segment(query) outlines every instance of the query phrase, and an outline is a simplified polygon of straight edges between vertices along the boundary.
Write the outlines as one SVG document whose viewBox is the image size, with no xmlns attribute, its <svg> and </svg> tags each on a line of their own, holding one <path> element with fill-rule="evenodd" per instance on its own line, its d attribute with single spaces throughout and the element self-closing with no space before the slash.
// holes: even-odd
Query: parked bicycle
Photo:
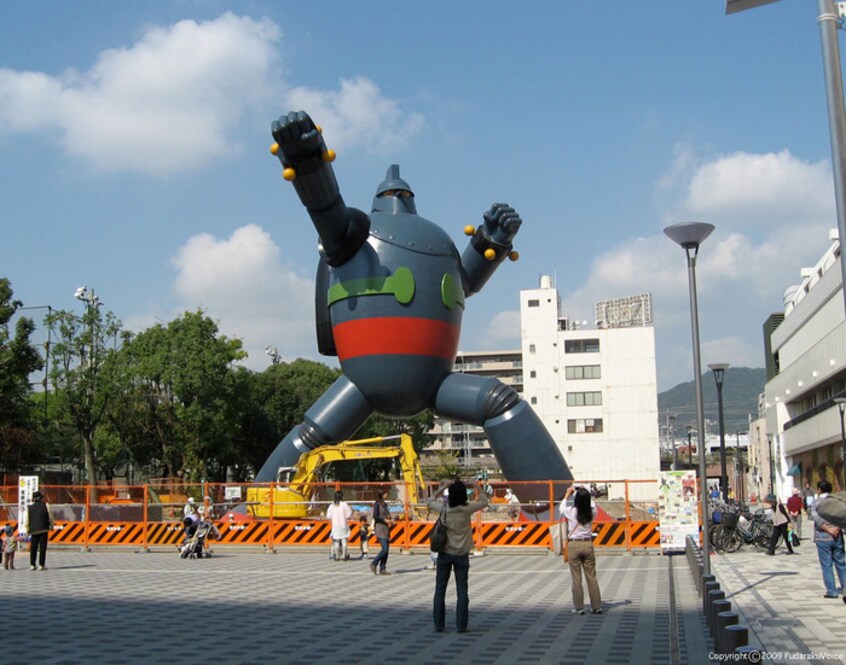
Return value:
<svg viewBox="0 0 846 665">
<path fill-rule="evenodd" d="M 711 544 L 717 552 L 736 552 L 743 544 L 751 544 L 760 551 L 764 551 L 768 549 L 773 528 L 764 511 L 757 511 L 753 514 L 743 514 L 737 510 L 722 510 L 720 523 L 713 526 L 711 530 Z"/>
</svg>

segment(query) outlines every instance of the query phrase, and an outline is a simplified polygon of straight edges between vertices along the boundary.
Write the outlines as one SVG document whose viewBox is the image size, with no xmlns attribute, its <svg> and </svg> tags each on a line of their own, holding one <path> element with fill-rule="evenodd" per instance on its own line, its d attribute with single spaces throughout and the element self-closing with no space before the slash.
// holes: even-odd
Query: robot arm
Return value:
<svg viewBox="0 0 846 665">
<path fill-rule="evenodd" d="M 503 203 L 495 203 L 483 217 L 483 222 L 475 229 L 471 226 L 465 227 L 465 233 L 472 237 L 460 260 L 466 277 L 466 296 L 479 292 L 506 257 L 515 261 L 520 257 L 512 248 L 512 241 L 523 221 L 513 208 Z"/>
<path fill-rule="evenodd" d="M 273 122 L 271 128 L 275 142 L 270 151 L 279 158 L 283 166 L 283 177 L 292 183 L 301 201 L 306 208 L 318 233 L 328 263 L 333 266 L 341 265 L 352 256 L 367 239 L 369 231 L 369 219 L 363 212 L 346 206 L 341 196 L 331 163 L 335 158 L 335 152 L 326 148 L 320 129 L 304 111 L 290 113 Z"/>
</svg>

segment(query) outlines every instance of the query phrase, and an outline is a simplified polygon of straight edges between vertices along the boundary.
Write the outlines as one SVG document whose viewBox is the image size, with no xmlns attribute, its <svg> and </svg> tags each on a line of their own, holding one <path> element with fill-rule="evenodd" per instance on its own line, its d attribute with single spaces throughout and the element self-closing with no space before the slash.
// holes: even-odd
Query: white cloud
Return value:
<svg viewBox="0 0 846 665">
<path fill-rule="evenodd" d="M 807 163 L 792 156 L 788 150 L 779 153 L 753 154 L 738 152 L 703 165 L 696 171 L 689 184 L 684 208 L 707 219 L 719 219 L 735 228 L 771 227 L 795 223 L 830 213 L 832 197 L 832 178 L 827 162 Z"/>
<path fill-rule="evenodd" d="M 512 349 L 519 349 L 521 336 L 521 319 L 519 310 L 509 310 L 496 313 L 491 319 L 489 323 L 476 332 L 477 341 L 473 341 L 473 350 Z"/>
<path fill-rule="evenodd" d="M 703 368 L 707 362 L 724 361 L 733 365 L 760 367 L 764 364 L 762 324 L 771 313 L 781 310 L 783 289 L 798 281 L 800 267 L 814 264 L 828 246 L 828 229 L 836 225 L 831 174 L 826 164 L 804 162 L 787 152 L 763 154 L 736 153 L 697 164 L 691 149 L 679 145 L 668 173 L 656 185 L 656 192 L 672 201 L 663 212 L 667 223 L 692 219 L 712 222 L 717 229 L 702 245 L 696 266 Z M 687 266 L 683 251 L 661 233 L 623 242 L 594 259 L 588 278 L 571 293 L 562 293 L 562 301 L 578 318 L 593 311 L 594 301 L 645 292 L 653 293 L 660 388 L 664 390 L 692 378 L 690 315 Z"/>
<path fill-rule="evenodd" d="M 335 149 L 352 146 L 380 154 L 401 149 L 425 124 L 420 114 L 402 112 L 397 102 L 383 96 L 375 82 L 363 77 L 341 81 L 337 92 L 300 88 L 288 89 L 277 73 L 281 70 L 279 44 L 282 32 L 270 19 L 257 20 L 227 13 L 212 21 L 185 20 L 166 27 L 152 26 L 130 47 L 103 51 L 88 71 L 69 70 L 57 76 L 0 68 L 0 133 L 11 133 L 55 131 L 60 144 L 69 153 L 100 170 L 142 172 L 160 176 L 203 168 L 210 161 L 240 152 L 237 130 L 247 112 L 260 106 L 264 114 L 271 93 L 293 109 L 306 108 L 327 128 L 327 138 Z"/>
<path fill-rule="evenodd" d="M 342 79 L 340 91 L 320 91 L 302 87 L 291 89 L 287 96 L 287 102 L 292 110 L 307 109 L 311 117 L 322 126 L 326 128 L 325 137 L 328 145 L 334 149 L 360 147 L 371 153 L 384 154 L 404 148 L 410 139 L 420 131 L 424 124 L 423 116 L 417 113 L 403 114 L 396 102 L 383 97 L 377 85 L 373 81 L 363 77 L 357 77 L 351 80 Z"/>
<path fill-rule="evenodd" d="M 172 260 L 177 272 L 175 289 L 183 304 L 183 310 L 201 308 L 216 321 L 224 334 L 240 337 L 250 356 L 245 365 L 256 369 L 266 367 L 269 361 L 263 350 L 268 346 L 276 346 L 285 361 L 300 357 L 314 357 L 316 353 L 313 316 L 314 282 L 294 272 L 286 264 L 278 247 L 267 232 L 252 224 L 237 229 L 229 239 L 218 239 L 206 233 L 191 237 Z"/>
<path fill-rule="evenodd" d="M 104 170 L 133 170 L 161 175 L 202 166 L 206 160 L 233 153 L 238 147 L 230 135 L 236 122 L 248 107 L 260 101 L 269 84 L 280 30 L 270 21 L 238 17 L 228 12 L 215 20 L 199 23 L 188 19 L 167 27 L 151 27 L 132 47 L 103 51 L 88 72 L 68 71 L 54 78 L 40 73 L 0 70 L 0 127 L 8 131 L 43 131 L 44 127 L 57 129 L 61 142 L 70 153 Z"/>
</svg>

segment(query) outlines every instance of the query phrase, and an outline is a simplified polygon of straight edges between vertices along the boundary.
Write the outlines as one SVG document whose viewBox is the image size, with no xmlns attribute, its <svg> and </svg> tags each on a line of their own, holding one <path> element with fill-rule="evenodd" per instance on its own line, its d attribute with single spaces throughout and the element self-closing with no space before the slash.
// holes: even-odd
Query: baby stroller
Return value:
<svg viewBox="0 0 846 665">
<path fill-rule="evenodd" d="M 192 559 L 205 557 L 208 558 L 212 556 L 212 552 L 207 542 L 216 537 L 217 530 L 213 524 L 207 520 L 186 525 L 186 530 L 185 539 L 180 548 L 180 558 L 184 559 L 188 558 Z"/>
</svg>

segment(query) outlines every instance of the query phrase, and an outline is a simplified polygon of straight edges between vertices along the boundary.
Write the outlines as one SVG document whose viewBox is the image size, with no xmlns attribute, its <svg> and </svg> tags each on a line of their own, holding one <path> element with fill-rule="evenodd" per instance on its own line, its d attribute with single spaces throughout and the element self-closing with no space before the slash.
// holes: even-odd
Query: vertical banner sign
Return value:
<svg viewBox="0 0 846 665">
<path fill-rule="evenodd" d="M 32 494 L 39 489 L 39 480 L 38 476 L 19 476 L 18 507 L 18 531 L 19 535 L 25 535 L 26 531 L 24 525 L 24 516 L 26 515 L 28 506 L 32 500 Z"/>
<path fill-rule="evenodd" d="M 694 471 L 672 471 L 660 473 L 659 485 L 659 504 L 660 542 L 662 551 L 684 551 L 687 536 L 691 534 L 698 543 L 699 531 L 698 499 L 696 489 L 696 476 Z"/>
</svg>

